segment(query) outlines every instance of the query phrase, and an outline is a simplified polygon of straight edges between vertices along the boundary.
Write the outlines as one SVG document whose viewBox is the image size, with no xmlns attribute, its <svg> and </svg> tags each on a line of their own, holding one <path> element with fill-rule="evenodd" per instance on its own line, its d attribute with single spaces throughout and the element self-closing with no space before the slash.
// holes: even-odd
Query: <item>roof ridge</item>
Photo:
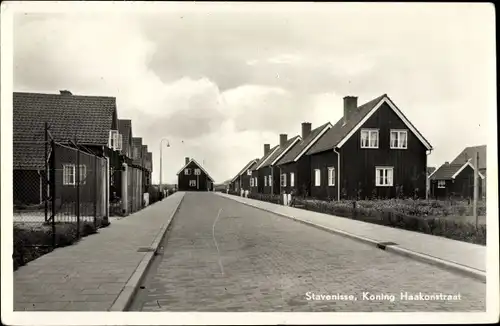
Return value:
<svg viewBox="0 0 500 326">
<path fill-rule="evenodd" d="M 103 98 L 116 99 L 116 96 L 102 95 L 83 95 L 77 94 L 65 95 L 58 93 L 49 93 L 29 92 L 24 92 L 14 91 L 13 94 L 34 95 L 51 96 L 67 98 L 82 97 L 92 98 L 90 97 L 99 98 Z"/>
</svg>

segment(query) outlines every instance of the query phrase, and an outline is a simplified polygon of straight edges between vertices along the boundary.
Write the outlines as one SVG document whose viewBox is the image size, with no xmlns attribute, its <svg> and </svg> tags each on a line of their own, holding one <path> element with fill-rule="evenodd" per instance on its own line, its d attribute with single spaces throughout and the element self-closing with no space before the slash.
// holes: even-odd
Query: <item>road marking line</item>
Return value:
<svg viewBox="0 0 500 326">
<path fill-rule="evenodd" d="M 219 264 L 221 271 L 222 275 L 224 275 L 223 265 L 222 265 L 219 248 L 217 242 L 215 238 L 215 226 L 218 219 L 219 218 L 222 211 L 222 207 L 219 211 L 217 216 L 213 224 L 213 238 L 218 254 L 219 260 Z"/>
</svg>

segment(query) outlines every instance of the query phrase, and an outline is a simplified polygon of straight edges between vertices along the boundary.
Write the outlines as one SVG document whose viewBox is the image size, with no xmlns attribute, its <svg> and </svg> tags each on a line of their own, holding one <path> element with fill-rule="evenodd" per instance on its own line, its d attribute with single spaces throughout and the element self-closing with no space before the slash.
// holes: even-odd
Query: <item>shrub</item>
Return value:
<svg viewBox="0 0 500 326">
<path fill-rule="evenodd" d="M 445 202 L 417 200 L 411 199 L 400 200 L 352 201 L 343 200 L 330 202 L 318 200 L 295 197 L 294 201 L 296 205 L 301 205 L 304 209 L 321 213 L 354 219 L 366 222 L 439 236 L 482 245 L 486 245 L 486 225 L 481 225 L 476 229 L 475 224 L 458 222 L 449 219 L 439 218 L 439 216 L 454 215 L 464 211 L 464 205 L 448 206 Z M 250 193 L 249 198 L 280 204 L 280 196 Z"/>
</svg>

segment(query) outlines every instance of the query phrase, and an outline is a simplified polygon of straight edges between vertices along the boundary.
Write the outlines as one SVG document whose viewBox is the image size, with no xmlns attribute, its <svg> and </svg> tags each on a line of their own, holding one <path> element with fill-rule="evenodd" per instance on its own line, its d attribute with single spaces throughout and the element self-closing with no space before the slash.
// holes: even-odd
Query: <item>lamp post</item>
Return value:
<svg viewBox="0 0 500 326">
<path fill-rule="evenodd" d="M 171 147 L 170 146 L 168 139 L 164 138 L 163 137 L 160 141 L 160 177 L 159 186 L 159 190 L 163 195 L 162 184 L 162 155 L 163 141 L 166 141 L 167 143 L 167 147 Z"/>
</svg>

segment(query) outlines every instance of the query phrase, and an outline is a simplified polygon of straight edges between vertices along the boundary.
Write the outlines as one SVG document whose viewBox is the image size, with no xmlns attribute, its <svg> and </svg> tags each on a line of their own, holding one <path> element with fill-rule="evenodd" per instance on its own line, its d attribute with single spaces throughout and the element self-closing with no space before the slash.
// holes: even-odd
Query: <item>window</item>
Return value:
<svg viewBox="0 0 500 326">
<path fill-rule="evenodd" d="M 287 182 L 286 178 L 286 174 L 282 174 L 281 177 L 281 186 L 286 187 L 286 180 Z"/>
<path fill-rule="evenodd" d="M 440 188 L 446 188 L 446 185 L 445 180 L 438 180 L 437 183 L 437 187 Z"/>
<path fill-rule="evenodd" d="M 139 151 L 137 147 L 136 146 L 133 150 L 133 155 L 134 159 L 139 159 L 140 157 Z"/>
<path fill-rule="evenodd" d="M 391 130 L 390 137 L 390 148 L 393 149 L 406 149 L 407 147 L 407 131 L 405 130 Z"/>
<path fill-rule="evenodd" d="M 378 138 L 379 132 L 378 130 L 368 129 L 362 129 L 361 132 L 361 148 L 377 148 L 379 147 L 379 143 Z"/>
<path fill-rule="evenodd" d="M 252 175 L 252 171 L 251 170 L 247 170 L 247 175 L 251 176 Z"/>
<path fill-rule="evenodd" d="M 267 176 L 264 176 L 264 186 L 267 187 Z"/>
<path fill-rule="evenodd" d="M 328 185 L 330 186 L 334 186 L 335 184 L 335 168 L 333 167 L 329 167 L 328 170 Z"/>
<path fill-rule="evenodd" d="M 257 187 L 258 187 L 258 179 L 256 176 L 255 179 L 254 186 Z"/>
<path fill-rule="evenodd" d="M 268 178 L 268 184 L 271 188 L 273 182 L 272 179 L 272 175 L 269 175 Z"/>
<path fill-rule="evenodd" d="M 294 173 L 290 173 L 290 186 L 293 187 L 294 187 Z"/>
<path fill-rule="evenodd" d="M 86 165 L 80 165 L 79 174 L 79 181 L 80 185 L 85 185 L 86 183 L 87 172 L 86 169 Z"/>
<path fill-rule="evenodd" d="M 196 180 L 189 180 L 189 186 L 192 187 L 196 187 Z"/>
<path fill-rule="evenodd" d="M 109 140 L 108 144 L 109 148 L 114 149 L 116 145 L 118 136 L 118 131 L 116 130 L 110 130 L 109 136 Z"/>
<path fill-rule="evenodd" d="M 184 171 L 185 175 L 191 175 L 191 169 L 190 168 L 186 168 Z"/>
<path fill-rule="evenodd" d="M 250 178 L 250 187 L 254 187 L 254 178 Z"/>
<path fill-rule="evenodd" d="M 117 134 L 117 139 L 115 147 L 115 149 L 121 151 L 123 148 L 123 139 L 121 134 Z"/>
<path fill-rule="evenodd" d="M 393 186 L 393 168 L 391 167 L 377 167 L 376 170 L 376 186 Z"/>
<path fill-rule="evenodd" d="M 201 170 L 197 168 L 197 169 L 194 170 L 194 174 L 196 175 L 200 175 L 201 174 Z"/>
<path fill-rule="evenodd" d="M 63 185 L 76 185 L 76 165 L 72 164 L 67 164 L 63 165 Z M 79 184 L 82 185 L 86 184 L 86 175 L 87 177 L 86 165 L 81 164 L 83 165 L 80 165 L 79 174 Z"/>
<path fill-rule="evenodd" d="M 321 176 L 320 170 L 318 169 L 316 169 L 314 170 L 315 174 L 315 186 L 320 186 L 321 184 L 320 180 Z"/>
<path fill-rule="evenodd" d="M 63 185 L 75 185 L 75 165 L 71 164 L 67 164 L 69 165 L 63 165 Z"/>
</svg>

